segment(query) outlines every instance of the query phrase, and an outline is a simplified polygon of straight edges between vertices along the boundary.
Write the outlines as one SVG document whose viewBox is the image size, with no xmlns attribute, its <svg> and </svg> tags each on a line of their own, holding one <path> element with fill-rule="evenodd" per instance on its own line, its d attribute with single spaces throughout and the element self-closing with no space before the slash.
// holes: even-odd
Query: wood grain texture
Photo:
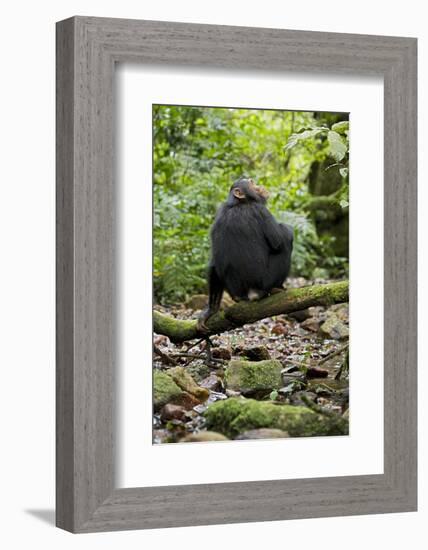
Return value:
<svg viewBox="0 0 428 550">
<path fill-rule="evenodd" d="M 57 526 L 75 532 L 148 528 L 360 514 L 411 511 L 416 509 L 416 296 L 416 39 L 408 38 L 356 35 L 144 21 L 77 17 L 57 23 Z M 114 489 L 115 428 L 114 413 L 115 323 L 115 207 L 113 107 L 114 62 L 125 62 L 267 72 L 299 71 L 383 75 L 385 87 L 385 322 L 385 415 L 384 436 L 385 466 L 383 475 L 123 489 Z"/>
</svg>

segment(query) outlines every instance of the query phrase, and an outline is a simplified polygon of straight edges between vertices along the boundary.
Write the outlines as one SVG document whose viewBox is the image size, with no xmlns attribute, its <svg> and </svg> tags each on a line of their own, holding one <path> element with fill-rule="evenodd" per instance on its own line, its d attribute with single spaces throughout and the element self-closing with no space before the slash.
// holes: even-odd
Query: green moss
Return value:
<svg viewBox="0 0 428 550">
<path fill-rule="evenodd" d="M 211 371 L 209 367 L 205 364 L 196 362 L 186 367 L 187 372 L 188 372 L 197 383 L 201 382 L 204 378 L 206 378 L 210 375 Z"/>
<path fill-rule="evenodd" d="M 169 369 L 168 374 L 181 389 L 195 396 L 202 401 L 205 401 L 210 395 L 208 390 L 197 385 L 192 376 L 188 373 L 184 367 L 177 366 L 173 368 Z"/>
<path fill-rule="evenodd" d="M 229 364 L 225 372 L 225 383 L 227 388 L 247 394 L 259 391 L 269 391 L 273 389 L 278 389 L 282 387 L 282 375 L 281 377 L 282 364 L 276 360 L 267 360 L 254 362 L 237 360 L 233 360 Z"/>
<path fill-rule="evenodd" d="M 159 410 L 162 406 L 169 402 L 178 397 L 183 393 L 179 386 L 174 382 L 172 378 L 163 372 L 155 370 L 153 374 L 153 398 L 154 406 L 155 410 Z"/>
<path fill-rule="evenodd" d="M 328 306 L 338 302 L 342 303 L 348 301 L 348 281 L 317 285 L 287 290 L 255 302 L 238 302 L 224 311 L 220 311 L 211 317 L 207 322 L 208 334 L 220 333 L 267 317 L 295 311 L 318 305 Z M 174 342 L 181 342 L 194 339 L 202 336 L 197 327 L 197 322 L 193 320 L 178 320 L 155 311 L 153 315 L 154 323 L 154 332 L 166 335 Z"/>
<path fill-rule="evenodd" d="M 195 320 L 177 320 L 169 316 L 162 314 L 157 311 L 153 311 L 154 331 L 159 334 L 165 334 L 174 342 L 179 342 L 194 338 L 196 333 L 197 333 Z"/>
<path fill-rule="evenodd" d="M 233 438 L 246 431 L 259 428 L 273 428 L 285 431 L 292 437 L 344 435 L 348 435 L 348 421 L 340 416 L 326 416 L 315 413 L 309 409 L 301 406 L 283 405 L 241 398 L 230 398 L 223 401 L 219 401 L 210 405 L 205 413 L 207 428 L 222 433 L 228 437 Z"/>
</svg>

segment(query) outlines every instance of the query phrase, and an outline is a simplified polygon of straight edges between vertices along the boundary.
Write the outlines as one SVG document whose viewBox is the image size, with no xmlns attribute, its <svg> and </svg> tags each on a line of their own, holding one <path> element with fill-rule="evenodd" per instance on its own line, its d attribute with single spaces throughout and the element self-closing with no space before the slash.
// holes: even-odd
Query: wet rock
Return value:
<svg viewBox="0 0 428 550">
<path fill-rule="evenodd" d="M 287 326 L 281 323 L 276 323 L 271 329 L 271 333 L 275 335 L 285 335 L 288 333 L 288 329 Z"/>
<path fill-rule="evenodd" d="M 251 361 L 262 361 L 270 359 L 270 354 L 266 346 L 252 346 L 243 349 L 238 355 L 244 356 Z"/>
<path fill-rule="evenodd" d="M 193 395 L 198 399 L 202 401 L 206 400 L 209 396 L 209 391 L 205 388 L 201 388 L 187 371 L 184 367 L 174 367 L 168 370 L 168 374 L 181 389 Z"/>
<path fill-rule="evenodd" d="M 191 434 L 187 436 L 179 442 L 200 442 L 221 441 L 228 441 L 228 438 L 220 433 L 211 431 L 202 431 L 197 433 Z"/>
<path fill-rule="evenodd" d="M 168 345 L 169 341 L 169 339 L 167 336 L 163 335 L 156 335 L 154 339 L 154 343 L 156 346 L 163 345 Z"/>
<path fill-rule="evenodd" d="M 201 404 L 194 407 L 193 406 L 193 411 L 194 411 L 199 414 L 201 414 L 207 410 L 207 405 L 203 404 Z"/>
<path fill-rule="evenodd" d="M 246 440 L 255 439 L 253 440 L 268 439 L 285 438 L 290 437 L 288 433 L 282 430 L 265 428 L 259 428 L 261 429 L 250 430 L 238 435 L 234 440 Z"/>
<path fill-rule="evenodd" d="M 208 301 L 208 296 L 204 294 L 199 294 L 192 296 L 185 304 L 186 308 L 193 310 L 200 310 L 204 309 L 207 305 Z"/>
<path fill-rule="evenodd" d="M 335 304 L 331 306 L 330 306 L 329 310 L 330 312 L 334 312 L 338 318 L 342 321 L 346 323 L 348 323 L 349 319 L 349 304 L 347 303 L 344 303 L 340 304 Z"/>
<path fill-rule="evenodd" d="M 190 375 L 195 381 L 197 383 L 209 376 L 211 372 L 210 368 L 206 365 L 202 363 L 194 363 L 185 368 Z"/>
<path fill-rule="evenodd" d="M 208 404 L 218 400 L 221 399 L 227 399 L 227 395 L 226 397 L 225 393 L 212 391 L 210 392 L 210 396 L 208 399 L 206 403 Z"/>
<path fill-rule="evenodd" d="M 310 317 L 310 314 L 307 308 L 303 310 L 299 310 L 294 312 L 288 313 L 288 317 L 290 317 L 294 319 L 299 322 L 302 322 Z"/>
<path fill-rule="evenodd" d="M 329 371 L 325 369 L 323 369 L 319 367 L 310 367 L 307 369 L 306 376 L 308 379 L 319 378 L 327 378 L 329 373 Z"/>
<path fill-rule="evenodd" d="M 168 403 L 164 405 L 161 411 L 161 421 L 166 422 L 172 420 L 183 420 L 186 415 L 186 410 L 183 406 L 171 404 L 172 403 Z"/>
<path fill-rule="evenodd" d="M 283 369 L 282 370 L 282 374 L 290 374 L 296 372 L 300 372 L 299 368 L 297 365 L 293 364 L 288 364 L 288 358 L 285 358 L 281 360 L 282 364 L 285 365 Z"/>
<path fill-rule="evenodd" d="M 183 393 L 179 386 L 175 383 L 173 379 L 165 373 L 161 371 L 155 370 L 153 374 L 153 394 L 154 408 L 156 411 L 161 409 L 166 403 L 170 402 L 174 399 L 179 397 Z"/>
<path fill-rule="evenodd" d="M 241 395 L 241 392 L 228 389 L 226 389 L 225 392 L 226 396 L 229 397 L 237 397 Z"/>
<path fill-rule="evenodd" d="M 340 392 L 343 390 L 348 390 L 348 383 L 346 380 L 324 379 L 312 379 L 308 381 L 308 389 L 316 388 L 317 386 L 321 386 L 327 388 L 332 392 Z"/>
<path fill-rule="evenodd" d="M 153 430 L 152 439 L 153 443 L 155 444 L 166 443 L 169 436 L 169 434 L 168 430 L 162 429 L 158 429 L 160 430 Z"/>
<path fill-rule="evenodd" d="M 316 333 L 319 331 L 320 327 L 320 322 L 318 319 L 311 317 L 302 322 L 300 326 L 306 330 Z"/>
<path fill-rule="evenodd" d="M 320 332 L 325 336 L 329 338 L 338 339 L 344 339 L 349 337 L 349 329 L 339 318 L 335 313 L 329 313 L 325 322 L 320 326 Z"/>
<path fill-rule="evenodd" d="M 247 395 L 262 391 L 270 391 L 274 389 L 279 389 L 282 385 L 282 378 L 281 374 L 282 366 L 281 362 L 277 360 L 258 361 L 254 362 L 239 360 L 232 360 L 229 364 L 225 371 L 225 376 L 224 380 L 225 386 L 228 390 L 238 391 Z"/>
<path fill-rule="evenodd" d="M 290 404 L 295 405 L 304 406 L 306 405 L 303 399 L 304 396 L 306 398 L 313 402 L 316 402 L 317 398 L 317 397 L 316 393 L 312 392 L 302 391 L 297 391 L 290 396 Z"/>
<path fill-rule="evenodd" d="M 210 391 L 217 391 L 221 389 L 222 387 L 222 382 L 220 378 L 216 375 L 214 374 L 209 374 L 211 375 L 204 379 L 200 382 L 200 387 L 205 388 Z"/>
<path fill-rule="evenodd" d="M 223 433 L 232 439 L 245 431 L 262 428 L 275 428 L 286 432 L 292 437 L 335 435 L 344 435 L 349 433 L 349 426 L 347 420 L 338 415 L 327 416 L 318 414 L 306 407 L 272 403 L 267 401 L 257 401 L 252 399 L 236 398 L 230 398 L 224 401 L 220 401 L 210 405 L 204 414 L 206 421 L 207 428 Z"/>
<path fill-rule="evenodd" d="M 322 306 L 310 306 L 307 311 L 310 317 L 318 318 L 325 318 L 325 308 Z"/>
<path fill-rule="evenodd" d="M 217 347 L 219 348 L 214 348 L 211 350 L 213 358 L 217 358 L 225 360 L 230 360 L 232 356 L 230 350 L 224 347 Z"/>
<path fill-rule="evenodd" d="M 186 308 L 190 309 L 195 311 L 204 309 L 208 303 L 208 296 L 204 294 L 198 294 L 191 297 L 185 304 Z M 220 306 L 222 310 L 229 307 L 235 303 L 231 297 L 226 293 L 224 293 Z"/>
<path fill-rule="evenodd" d="M 196 406 L 201 404 L 201 401 L 191 394 L 182 390 L 181 393 L 173 398 L 171 401 L 174 404 L 179 405 L 183 407 L 188 411 L 192 410 Z"/>
<path fill-rule="evenodd" d="M 293 382 L 305 382 L 306 378 L 305 374 L 303 372 L 299 371 L 294 371 L 296 372 L 289 372 L 285 374 L 282 374 L 282 380 L 284 385 L 287 385 Z"/>
</svg>

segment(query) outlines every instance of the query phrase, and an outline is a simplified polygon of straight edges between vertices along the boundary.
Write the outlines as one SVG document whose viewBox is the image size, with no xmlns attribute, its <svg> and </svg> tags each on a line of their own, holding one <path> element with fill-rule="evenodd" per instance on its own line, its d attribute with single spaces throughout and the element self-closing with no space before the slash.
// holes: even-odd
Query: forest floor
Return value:
<svg viewBox="0 0 428 550">
<path fill-rule="evenodd" d="M 348 303 L 324 307 L 314 307 L 291 314 L 272 317 L 211 337 L 211 360 L 206 340 L 175 345 L 166 336 L 154 334 L 155 351 L 153 358 L 154 390 L 153 444 L 232 439 L 254 439 L 316 435 L 347 435 L 349 407 L 349 371 L 348 367 L 349 317 Z M 154 309 L 178 319 L 195 319 L 207 298 L 199 294 L 191 298 L 186 305 L 164 307 L 156 305 Z M 308 431 L 307 415 L 304 423 L 289 422 L 290 412 L 309 413 L 328 419 L 328 428 L 318 426 Z M 299 278 L 287 280 L 287 287 L 299 287 L 332 281 L 310 281 Z M 237 405 L 254 405 L 253 410 L 244 412 Z M 286 421 L 281 413 L 287 411 Z M 218 401 L 225 404 L 213 407 Z M 281 408 L 271 406 L 289 405 Z"/>
</svg>

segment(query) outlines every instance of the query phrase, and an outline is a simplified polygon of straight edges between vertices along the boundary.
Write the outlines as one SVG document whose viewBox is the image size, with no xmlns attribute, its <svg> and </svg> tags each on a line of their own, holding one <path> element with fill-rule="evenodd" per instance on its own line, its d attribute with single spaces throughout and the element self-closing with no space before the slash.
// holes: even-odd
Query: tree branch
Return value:
<svg viewBox="0 0 428 550">
<path fill-rule="evenodd" d="M 177 343 L 227 331 L 237 327 L 276 315 L 289 313 L 313 306 L 325 306 L 348 301 L 348 294 L 349 284 L 347 280 L 340 282 L 289 289 L 272 295 L 259 301 L 251 302 L 239 302 L 211 317 L 206 324 L 209 330 L 206 334 L 198 332 L 196 320 L 178 320 L 155 311 L 153 315 L 154 321 L 154 332 L 168 336 L 172 342 Z"/>
</svg>

